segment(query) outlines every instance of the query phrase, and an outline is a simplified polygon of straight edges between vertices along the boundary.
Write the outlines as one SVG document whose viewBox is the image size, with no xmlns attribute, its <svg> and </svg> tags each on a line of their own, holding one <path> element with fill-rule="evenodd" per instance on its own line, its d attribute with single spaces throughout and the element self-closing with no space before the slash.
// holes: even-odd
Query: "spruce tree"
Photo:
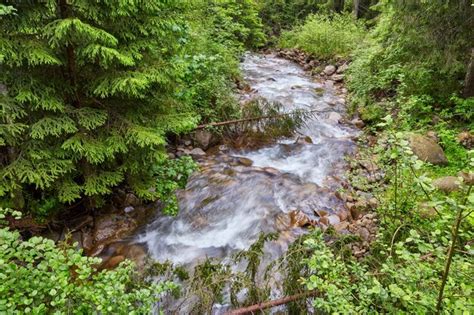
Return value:
<svg viewBox="0 0 474 315">
<path fill-rule="evenodd" d="M 0 5 L 0 82 L 2 89 L 0 97 L 1 114 L 0 121 L 0 198 L 18 208 L 32 207 L 28 200 L 45 200 L 72 203 L 84 198 L 91 202 L 90 207 L 102 196 L 109 194 L 114 186 L 125 182 L 142 198 L 155 199 L 152 167 L 165 158 L 166 134 L 190 130 L 197 122 L 197 117 L 183 110 L 184 106 L 175 100 L 179 85 L 180 69 L 174 65 L 173 59 L 179 52 L 186 30 L 174 13 L 179 9 L 173 0 L 70 0 L 28 1 L 14 0 Z"/>
</svg>

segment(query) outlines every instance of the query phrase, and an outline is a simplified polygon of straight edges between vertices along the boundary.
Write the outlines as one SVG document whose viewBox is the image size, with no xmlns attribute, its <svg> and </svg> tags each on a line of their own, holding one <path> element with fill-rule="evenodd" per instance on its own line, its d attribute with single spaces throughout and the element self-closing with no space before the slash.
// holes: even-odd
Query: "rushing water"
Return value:
<svg viewBox="0 0 474 315">
<path fill-rule="evenodd" d="M 178 192 L 180 211 L 177 217 L 159 217 L 147 227 L 145 234 L 138 241 L 146 243 L 152 257 L 159 261 L 168 260 L 176 264 L 193 265 L 207 257 L 225 258 L 236 252 L 247 248 L 258 239 L 260 233 L 280 231 L 285 241 L 279 241 L 273 247 L 270 257 L 278 257 L 292 239 L 304 231 L 295 227 L 285 218 L 291 211 L 298 210 L 304 212 L 310 219 L 319 220 L 314 210 L 324 210 L 331 214 L 337 212 L 343 205 L 333 194 L 340 184 L 339 179 L 344 172 L 344 156 L 354 149 L 352 139 L 356 131 L 338 122 L 338 113 L 343 115 L 344 109 L 343 102 L 329 82 L 317 83 L 296 64 L 272 55 L 248 54 L 241 65 L 246 80 L 255 91 L 243 97 L 249 98 L 259 96 L 269 101 L 282 103 L 287 111 L 301 109 L 317 111 L 298 132 L 302 136 L 310 136 L 312 143 L 297 140 L 297 136 L 292 139 L 283 139 L 276 144 L 261 149 L 243 152 L 237 151 L 210 155 L 200 160 L 200 171 L 192 175 L 185 190 Z"/>
</svg>

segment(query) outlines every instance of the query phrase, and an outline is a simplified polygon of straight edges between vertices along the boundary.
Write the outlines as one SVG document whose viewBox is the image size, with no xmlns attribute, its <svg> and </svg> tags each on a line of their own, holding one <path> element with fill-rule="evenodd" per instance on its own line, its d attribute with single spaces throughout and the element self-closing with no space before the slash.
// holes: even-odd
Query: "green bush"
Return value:
<svg viewBox="0 0 474 315">
<path fill-rule="evenodd" d="M 372 244 L 370 255 L 364 261 L 356 261 L 346 255 L 343 250 L 332 249 L 324 242 L 321 232 L 317 232 L 305 242 L 312 251 L 311 256 L 305 261 L 311 272 L 303 281 L 309 290 L 317 290 L 318 294 L 314 301 L 315 309 L 329 313 L 398 313 L 402 312 L 418 314 L 437 313 L 437 308 L 443 276 L 447 274 L 441 306 L 445 313 L 471 313 L 474 309 L 471 302 L 474 292 L 474 287 L 471 280 L 474 275 L 471 240 L 474 235 L 472 227 L 473 222 L 474 196 L 471 183 L 459 179 L 461 189 L 448 195 L 435 190 L 425 172 L 431 169 L 414 156 L 403 133 L 392 130 L 384 148 L 379 149 L 385 166 L 383 170 L 388 180 L 387 186 L 378 197 L 382 202 L 377 210 L 380 223 L 376 242 Z M 446 274 L 448 253 L 452 247 L 453 254 L 450 269 Z M 429 217 L 426 213 L 427 209 L 421 209 L 422 202 L 433 209 L 434 213 Z M 474 157 L 465 166 L 468 171 L 474 166 Z M 389 127 L 393 128 L 392 122 L 387 118 Z"/>
<path fill-rule="evenodd" d="M 33 237 L 27 240 L 23 240 L 19 233 L 6 227 L 1 227 L 0 235 L 0 313 L 5 314 L 122 314 L 149 314 L 162 293 L 176 287 L 173 283 L 168 282 L 155 284 L 151 284 L 140 281 L 131 262 L 126 261 L 113 270 L 97 270 L 102 259 L 83 256 L 81 251 L 66 243 L 55 245 L 54 241 L 39 237 Z M 3 226 L 5 215 L 11 215 L 18 217 L 19 212 L 10 212 L 5 209 L 0 208 L 0 226 Z"/>
<path fill-rule="evenodd" d="M 354 49 L 364 41 L 365 29 L 363 23 L 354 19 L 350 14 L 339 14 L 329 15 L 315 14 L 308 17 L 303 25 L 297 26 L 291 30 L 283 33 L 281 37 L 279 45 L 283 48 L 295 48 L 300 49 L 319 58 L 325 59 L 342 58 L 348 58 Z"/>
<path fill-rule="evenodd" d="M 465 120 L 469 111 L 462 109 L 463 103 L 451 98 L 461 90 L 469 58 L 469 53 L 473 40 L 471 21 L 473 17 L 472 9 L 467 2 L 447 2 L 444 6 L 434 2 L 424 1 L 412 3 L 381 1 L 376 7 L 380 14 L 366 42 L 355 51 L 349 73 L 349 88 L 352 93 L 352 101 L 362 111 L 371 112 L 374 106 L 381 106 L 384 112 L 401 112 L 408 123 L 419 126 L 427 123 L 434 114 L 442 114 L 461 120 Z M 382 114 L 376 118 L 380 119 L 386 115 Z"/>
</svg>

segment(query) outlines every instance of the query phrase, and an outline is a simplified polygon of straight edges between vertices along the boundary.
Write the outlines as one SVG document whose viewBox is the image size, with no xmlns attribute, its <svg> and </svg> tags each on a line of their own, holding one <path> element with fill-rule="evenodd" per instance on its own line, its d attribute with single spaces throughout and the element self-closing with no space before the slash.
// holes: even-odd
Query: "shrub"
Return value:
<svg viewBox="0 0 474 315">
<path fill-rule="evenodd" d="M 327 59 L 340 58 L 347 58 L 351 53 L 364 39 L 365 31 L 363 23 L 354 19 L 354 17 L 348 14 L 335 14 L 330 16 L 319 14 L 315 14 L 309 16 L 303 25 L 297 26 L 291 30 L 283 33 L 279 45 L 283 48 L 295 48 L 300 49 L 319 58 Z"/>
<path fill-rule="evenodd" d="M 13 314 L 23 314 L 27 313 L 40 314 L 52 313 L 59 314 L 149 314 L 161 293 L 176 287 L 173 283 L 168 282 L 155 284 L 151 284 L 140 281 L 131 262 L 126 261 L 113 270 L 98 270 L 97 267 L 102 259 L 86 257 L 72 245 L 65 243 L 57 245 L 51 240 L 35 236 L 25 241 L 17 231 L 13 231 L 6 227 L 1 227 L 0 232 L 0 313 Z M 0 226 L 3 226 L 5 215 L 12 215 L 18 217 L 19 212 L 8 212 L 0 207 Z"/>
</svg>

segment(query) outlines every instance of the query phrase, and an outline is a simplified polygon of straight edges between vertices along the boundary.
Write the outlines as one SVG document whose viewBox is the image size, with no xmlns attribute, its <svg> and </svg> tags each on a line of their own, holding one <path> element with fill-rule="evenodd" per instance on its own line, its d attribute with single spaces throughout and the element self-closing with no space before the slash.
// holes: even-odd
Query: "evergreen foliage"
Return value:
<svg viewBox="0 0 474 315">
<path fill-rule="evenodd" d="M 167 133 L 179 133 L 191 129 L 200 119 L 174 98 L 179 88 L 180 67 L 174 60 L 187 36 L 186 27 L 177 12 L 182 9 L 178 1 L 95 1 L 85 0 L 69 1 L 63 0 L 40 2 L 33 4 L 22 1 L 9 1 L 9 6 L 2 6 L 0 41 L 0 81 L 7 87 L 1 98 L 0 149 L 2 153 L 0 176 L 0 196 L 13 201 L 12 205 L 18 208 L 28 207 L 28 200 L 53 198 L 62 203 L 70 203 L 87 196 L 91 206 L 102 196 L 110 193 L 112 188 L 125 181 L 141 198 L 157 198 L 150 188 L 155 184 L 150 166 L 163 160 Z"/>
</svg>

